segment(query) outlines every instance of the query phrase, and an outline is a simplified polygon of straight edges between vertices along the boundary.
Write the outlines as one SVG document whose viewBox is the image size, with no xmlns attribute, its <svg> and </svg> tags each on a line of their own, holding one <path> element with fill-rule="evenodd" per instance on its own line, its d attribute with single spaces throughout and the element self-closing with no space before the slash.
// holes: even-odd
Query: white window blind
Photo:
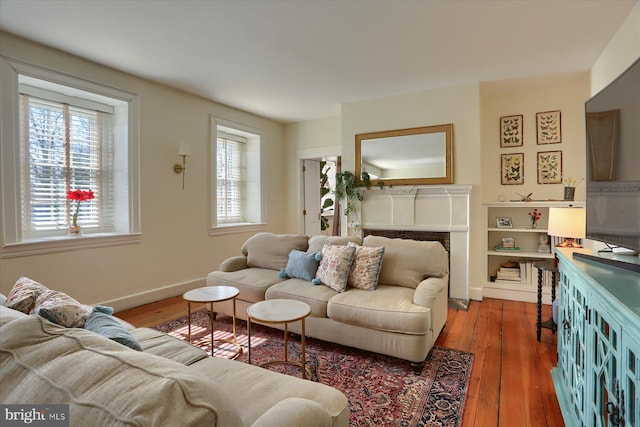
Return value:
<svg viewBox="0 0 640 427">
<path fill-rule="evenodd" d="M 67 190 L 92 190 L 95 196 L 93 200 L 80 203 L 78 222 L 84 229 L 106 231 L 113 227 L 113 146 L 110 135 L 112 115 L 103 111 L 112 107 L 104 106 L 98 109 L 81 107 L 69 102 L 60 102 L 61 94 L 54 94 L 46 99 L 22 93 L 20 97 L 20 116 L 22 207 L 22 234 L 33 237 L 62 234 L 66 231 L 77 203 L 66 199 Z"/>
<path fill-rule="evenodd" d="M 247 140 L 243 136 L 227 134 L 222 132 L 218 132 L 217 143 L 217 224 L 225 224 L 242 223 L 247 222 L 246 211 L 246 164 L 244 152 Z"/>
</svg>

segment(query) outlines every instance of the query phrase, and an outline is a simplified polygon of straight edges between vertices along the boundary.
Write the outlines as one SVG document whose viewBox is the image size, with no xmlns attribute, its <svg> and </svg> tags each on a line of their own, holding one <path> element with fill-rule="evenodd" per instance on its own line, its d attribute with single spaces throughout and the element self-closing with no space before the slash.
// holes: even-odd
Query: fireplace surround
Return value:
<svg viewBox="0 0 640 427">
<path fill-rule="evenodd" d="M 437 186 L 405 186 L 366 190 L 361 206 L 360 218 L 362 219 L 361 227 L 364 235 L 372 234 L 390 237 L 411 238 L 417 240 L 439 240 L 449 252 L 450 274 L 449 297 L 458 300 L 469 301 L 469 234 L 471 185 L 441 185 Z"/>
</svg>

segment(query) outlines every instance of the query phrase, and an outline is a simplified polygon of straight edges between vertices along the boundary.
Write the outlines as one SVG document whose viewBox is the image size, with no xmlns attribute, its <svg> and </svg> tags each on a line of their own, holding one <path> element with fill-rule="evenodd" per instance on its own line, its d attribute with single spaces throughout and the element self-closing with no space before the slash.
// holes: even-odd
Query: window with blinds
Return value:
<svg viewBox="0 0 640 427">
<path fill-rule="evenodd" d="M 239 135 L 230 134 L 218 131 L 217 140 L 217 163 L 216 167 L 217 185 L 217 223 L 220 225 L 248 222 L 246 215 L 246 165 L 244 151 L 247 143 L 247 139 Z"/>
<path fill-rule="evenodd" d="M 263 231 L 264 227 L 263 219 L 264 215 L 262 188 L 263 184 L 261 163 L 262 155 L 261 145 L 262 137 L 262 131 L 244 124 L 226 120 L 211 115 L 211 149 L 214 154 L 211 158 L 210 168 L 213 181 L 211 188 L 211 226 L 209 231 L 210 235 L 225 234 L 238 232 Z"/>
<path fill-rule="evenodd" d="M 44 90 L 20 87 L 20 142 L 22 204 L 22 234 L 27 238 L 65 233 L 77 204 L 65 198 L 69 190 L 92 190 L 95 196 L 93 200 L 80 203 L 78 222 L 84 230 L 107 231 L 112 228 L 114 215 L 112 174 L 113 168 L 113 144 L 110 130 L 112 126 L 112 107 L 91 101 L 83 100 Z"/>
</svg>

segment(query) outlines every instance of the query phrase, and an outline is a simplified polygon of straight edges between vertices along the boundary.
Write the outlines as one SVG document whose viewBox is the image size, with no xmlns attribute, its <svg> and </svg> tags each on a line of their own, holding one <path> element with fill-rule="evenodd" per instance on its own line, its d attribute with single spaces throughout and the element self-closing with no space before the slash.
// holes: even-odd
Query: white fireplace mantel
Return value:
<svg viewBox="0 0 640 427">
<path fill-rule="evenodd" d="M 365 190 L 360 215 L 363 229 L 410 230 L 450 232 L 450 263 L 451 267 L 449 297 L 469 300 L 469 248 L 470 196 L 472 185 L 443 185 L 441 186 L 396 186 L 389 188 Z"/>
</svg>

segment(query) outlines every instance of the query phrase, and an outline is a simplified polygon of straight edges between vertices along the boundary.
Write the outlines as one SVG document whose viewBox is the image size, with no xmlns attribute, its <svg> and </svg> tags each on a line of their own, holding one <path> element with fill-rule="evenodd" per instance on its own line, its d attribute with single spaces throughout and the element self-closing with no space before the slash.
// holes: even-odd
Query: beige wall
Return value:
<svg viewBox="0 0 640 427">
<path fill-rule="evenodd" d="M 340 117 L 330 117 L 293 123 L 285 125 L 286 156 L 288 176 L 287 180 L 288 184 L 287 188 L 290 202 L 286 210 L 288 219 L 287 224 L 289 233 L 304 233 L 304 219 L 301 214 L 303 208 L 302 169 L 302 159 L 320 159 L 328 157 L 341 157 L 341 140 L 340 127 L 341 121 Z"/>
<path fill-rule="evenodd" d="M 585 144 L 584 103 L 589 97 L 589 72 L 489 82 L 481 82 L 482 165 L 483 202 L 498 202 L 498 196 L 503 195 L 508 200 L 517 200 L 520 194 L 532 194 L 533 199 L 547 200 L 552 199 L 562 200 L 564 186 L 560 184 L 537 184 L 537 153 L 547 151 L 562 151 L 563 171 L 563 178 L 583 179 L 585 175 Z M 536 113 L 551 110 L 561 110 L 561 122 L 562 142 L 558 144 L 537 145 L 536 136 Z M 501 148 L 499 118 L 507 115 L 523 115 L 523 147 Z M 507 153 L 524 153 L 524 185 L 502 185 L 500 173 L 501 169 L 501 155 Z M 577 186 L 575 199 L 583 201 L 585 196 L 585 182 Z"/>
<path fill-rule="evenodd" d="M 634 7 L 629 15 L 623 23 L 593 66 L 591 72 L 591 94 L 594 95 L 607 85 L 623 72 L 640 57 L 640 1 Z"/>
<path fill-rule="evenodd" d="M 282 206 L 288 205 L 288 194 L 281 188 L 286 177 L 284 128 L 282 124 L 237 110 L 120 72 L 2 33 L 0 39 L 0 51 L 2 55 L 138 94 L 141 99 L 141 131 L 140 160 L 142 242 L 138 244 L 5 259 L 0 259 L 0 292 L 7 293 L 20 275 L 29 276 L 53 288 L 61 290 L 86 303 L 108 302 L 141 294 L 127 301 L 115 301 L 116 308 L 182 293 L 183 288 L 202 283 L 207 273 L 215 269 L 224 258 L 237 254 L 248 234 L 209 237 L 209 114 L 261 129 L 264 133 L 263 145 L 265 154 L 264 184 L 268 230 L 281 232 L 287 230 L 287 220 L 282 214 Z M 178 161 L 177 150 L 181 140 L 191 145 L 192 155 L 187 161 L 185 189 L 181 189 L 181 177 L 173 172 L 172 165 Z"/>
</svg>

